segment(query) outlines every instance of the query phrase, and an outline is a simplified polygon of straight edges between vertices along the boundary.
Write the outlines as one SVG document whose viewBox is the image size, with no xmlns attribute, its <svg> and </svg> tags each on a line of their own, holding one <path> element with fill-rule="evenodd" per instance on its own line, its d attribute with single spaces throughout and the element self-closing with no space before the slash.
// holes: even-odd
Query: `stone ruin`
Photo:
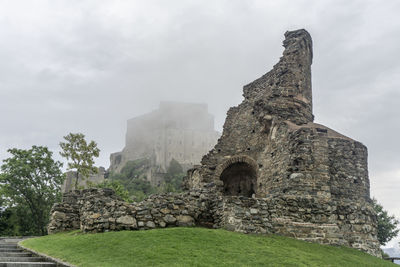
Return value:
<svg viewBox="0 0 400 267">
<path fill-rule="evenodd" d="M 120 173 L 127 162 L 143 159 L 150 159 L 150 165 L 146 173 L 147 179 L 152 185 L 156 186 L 163 181 L 166 172 L 172 159 L 177 160 L 185 171 L 200 163 L 201 159 L 216 143 L 220 135 L 214 128 L 214 116 L 208 113 L 208 108 L 207 104 L 193 103 L 169 102 L 163 101 L 159 103 L 159 108 L 143 115 L 132 118 L 127 121 L 127 128 L 124 149 L 120 152 L 110 154 L 110 167 L 108 171 Z"/>
<path fill-rule="evenodd" d="M 78 188 L 82 189 L 90 187 L 90 185 L 94 185 L 99 184 L 105 181 L 106 171 L 104 167 L 101 167 L 97 168 L 97 173 L 93 173 L 91 174 L 86 178 L 81 175 L 83 174 L 79 174 Z M 63 193 L 68 192 L 74 189 L 76 180 L 78 175 L 76 171 L 69 171 L 65 173 L 66 175 L 63 185 L 61 187 L 61 192 Z"/>
<path fill-rule="evenodd" d="M 217 144 L 203 159 L 199 167 L 189 170 L 185 184 L 188 190 L 179 194 L 154 195 L 139 203 L 128 204 L 120 200 L 110 189 L 89 189 L 64 193 L 63 202 L 54 205 L 48 230 L 52 233 L 65 230 L 80 229 L 86 232 L 101 232 L 110 230 L 163 228 L 169 226 L 183 226 L 198 225 L 246 233 L 274 233 L 323 244 L 342 245 L 355 248 L 376 256 L 380 256 L 377 235 L 377 223 L 369 193 L 369 183 L 367 165 L 367 148 L 362 144 L 319 124 L 313 123 L 311 79 L 312 41 L 308 32 L 303 30 L 285 32 L 283 56 L 270 72 L 244 87 L 244 101 L 228 111 L 222 135 Z"/>
</svg>

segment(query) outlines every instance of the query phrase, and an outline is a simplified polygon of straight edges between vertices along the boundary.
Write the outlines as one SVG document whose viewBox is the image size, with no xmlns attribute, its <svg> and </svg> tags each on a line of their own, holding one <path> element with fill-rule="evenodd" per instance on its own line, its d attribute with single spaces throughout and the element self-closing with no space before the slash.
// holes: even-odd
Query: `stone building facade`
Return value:
<svg viewBox="0 0 400 267">
<path fill-rule="evenodd" d="M 101 167 L 97 168 L 98 172 L 96 173 L 91 174 L 85 179 L 83 179 L 82 175 L 79 175 L 78 188 L 87 188 L 91 186 L 89 185 L 95 184 L 99 184 L 105 181 L 105 175 L 106 171 L 104 167 Z M 75 171 L 69 171 L 65 173 L 66 176 L 63 185 L 61 186 L 61 190 L 63 193 L 71 191 L 75 189 L 75 183 L 77 176 L 77 172 Z"/>
<path fill-rule="evenodd" d="M 125 229 L 142 229 L 195 224 L 247 233 L 274 233 L 323 244 L 346 245 L 379 256 L 379 243 L 377 239 L 377 221 L 369 194 L 369 183 L 367 163 L 367 148 L 362 144 L 313 121 L 311 81 L 312 41 L 308 32 L 304 30 L 285 32 L 283 56 L 270 72 L 244 87 L 244 101 L 228 111 L 221 138 L 212 150 L 202 158 L 201 165 L 188 171 L 186 186 L 188 191 L 182 194 L 153 196 L 143 202 L 130 204 L 117 200 L 113 193 L 96 190 L 77 191 L 65 196 L 65 201 L 53 207 L 49 233 L 74 228 L 79 223 L 82 230 L 92 232 Z"/>
<path fill-rule="evenodd" d="M 127 123 L 127 127 L 125 147 L 121 152 L 111 154 L 110 159 L 111 162 L 110 171 L 119 172 L 128 161 L 143 158 L 147 158 L 152 159 L 153 171 L 162 173 L 166 171 L 171 160 L 175 158 L 186 170 L 200 163 L 202 156 L 208 152 L 215 144 L 220 134 L 214 130 L 214 117 L 208 113 L 208 109 L 206 104 L 185 103 L 171 102 L 161 102 L 158 109 L 144 115 L 130 119 Z"/>
</svg>

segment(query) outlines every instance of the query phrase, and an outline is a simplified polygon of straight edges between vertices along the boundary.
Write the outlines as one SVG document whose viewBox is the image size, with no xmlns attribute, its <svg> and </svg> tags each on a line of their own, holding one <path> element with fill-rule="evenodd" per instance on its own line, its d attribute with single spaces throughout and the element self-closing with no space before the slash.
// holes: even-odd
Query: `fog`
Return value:
<svg viewBox="0 0 400 267">
<path fill-rule="evenodd" d="M 5 150 L 12 147 L 27 148 L 33 145 L 47 145 L 60 160 L 58 143 L 70 132 L 83 132 L 89 139 L 97 141 L 102 153 L 96 164 L 108 167 L 110 153 L 120 151 L 124 146 L 127 119 L 155 110 L 161 101 L 208 103 L 209 112 L 215 116 L 216 129 L 221 132 L 227 109 L 242 102 L 242 86 L 254 80 L 271 69 L 281 56 L 283 35 L 286 30 L 306 28 L 313 38 L 314 49 L 313 74 L 313 97 L 315 121 L 362 142 L 368 147 L 371 193 L 391 212 L 400 217 L 400 170 L 399 139 L 400 62 L 397 57 L 400 44 L 400 2 L 395 0 L 381 1 L 266 1 L 258 0 L 184 1 L 80 1 L 74 0 L 42 1 L 0 0 L 0 139 L 0 160 L 9 156 Z"/>
</svg>

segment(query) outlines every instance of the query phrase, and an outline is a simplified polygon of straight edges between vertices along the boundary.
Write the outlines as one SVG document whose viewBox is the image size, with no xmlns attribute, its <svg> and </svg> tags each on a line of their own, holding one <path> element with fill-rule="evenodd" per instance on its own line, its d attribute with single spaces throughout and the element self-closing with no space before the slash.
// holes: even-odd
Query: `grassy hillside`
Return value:
<svg viewBox="0 0 400 267">
<path fill-rule="evenodd" d="M 79 266 L 215 266 L 397 266 L 353 249 L 338 247 L 324 246 L 275 235 L 265 236 L 248 235 L 220 230 L 197 228 L 168 228 L 145 231 L 131 231 L 111 232 L 95 234 L 82 234 L 77 231 L 41 237 L 23 241 L 23 245 L 38 251 Z"/>
</svg>

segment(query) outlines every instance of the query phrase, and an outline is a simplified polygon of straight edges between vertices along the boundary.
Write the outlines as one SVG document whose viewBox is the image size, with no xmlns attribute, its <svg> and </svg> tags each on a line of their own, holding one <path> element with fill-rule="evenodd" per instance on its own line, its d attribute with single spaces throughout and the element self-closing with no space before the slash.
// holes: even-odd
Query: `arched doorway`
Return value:
<svg viewBox="0 0 400 267">
<path fill-rule="evenodd" d="M 234 196 L 242 196 L 251 197 L 255 193 L 256 189 L 256 171 L 252 166 L 245 162 L 235 162 L 226 167 L 222 173 L 221 172 L 220 178 L 223 182 L 224 188 L 224 194 Z"/>
</svg>

